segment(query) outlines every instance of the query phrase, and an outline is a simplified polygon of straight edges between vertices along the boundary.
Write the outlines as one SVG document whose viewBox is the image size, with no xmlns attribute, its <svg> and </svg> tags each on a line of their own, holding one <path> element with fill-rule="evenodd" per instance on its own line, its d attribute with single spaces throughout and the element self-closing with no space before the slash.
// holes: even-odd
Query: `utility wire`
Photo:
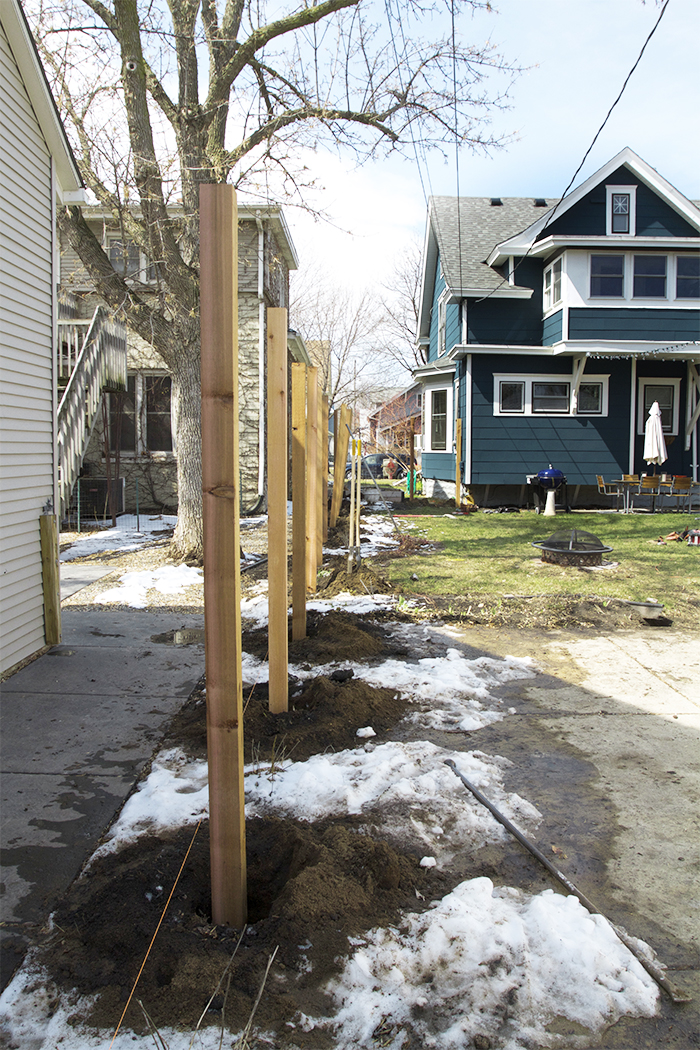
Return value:
<svg viewBox="0 0 700 1050">
<path fill-rule="evenodd" d="M 616 98 L 610 107 L 603 121 L 594 136 L 590 144 L 563 193 L 555 205 L 541 230 L 540 235 L 553 222 L 560 204 L 566 197 L 577 176 L 584 165 L 595 144 L 606 125 L 613 111 L 620 101 L 633 74 L 637 68 L 648 45 L 656 31 L 669 5 L 670 0 L 665 0 L 664 5 L 655 23 L 644 42 L 637 58 L 626 77 Z M 476 302 L 483 302 L 489 298 L 502 287 L 509 282 L 509 278 L 505 278 L 493 289 Z M 529 255 L 534 245 L 534 242 L 514 266 L 512 271 L 513 275 Z"/>
</svg>

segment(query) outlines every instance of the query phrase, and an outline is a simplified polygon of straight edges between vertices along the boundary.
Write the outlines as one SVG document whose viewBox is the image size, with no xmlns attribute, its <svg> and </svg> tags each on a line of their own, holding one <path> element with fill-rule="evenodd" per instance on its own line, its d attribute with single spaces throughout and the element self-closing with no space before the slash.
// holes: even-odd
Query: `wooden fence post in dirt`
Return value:
<svg viewBox="0 0 700 1050">
<path fill-rule="evenodd" d="M 321 425 L 320 429 L 321 435 L 321 505 L 322 513 L 321 548 L 319 558 L 322 563 L 322 543 L 328 539 L 328 525 L 329 517 L 328 494 L 329 462 L 329 402 L 328 395 L 324 393 L 321 400 Z"/>
<path fill-rule="evenodd" d="M 268 502 L 268 565 L 269 599 L 268 641 L 269 649 L 269 710 L 274 713 L 286 712 L 288 708 L 288 599 L 287 554 L 288 388 L 287 337 L 287 310 L 283 308 L 267 308 L 267 392 L 268 414 L 267 441 Z"/>
<path fill-rule="evenodd" d="M 462 430 L 462 419 L 457 417 L 455 428 L 455 504 L 458 509 L 461 508 L 462 497 L 461 466 Z"/>
<path fill-rule="evenodd" d="M 318 471 L 317 467 L 318 461 L 318 367 L 312 366 L 307 369 L 307 494 L 306 517 L 306 586 L 308 592 L 315 592 L 317 584 L 317 559 Z"/>
<path fill-rule="evenodd" d="M 61 616 L 59 556 L 57 518 L 55 514 L 45 513 L 40 516 L 40 543 L 42 570 L 45 644 L 54 645 L 61 643 Z"/>
<path fill-rule="evenodd" d="M 415 495 L 415 443 L 414 416 L 410 421 L 409 446 L 409 497 L 412 499 Z"/>
<path fill-rule="evenodd" d="M 349 428 L 352 414 L 350 408 L 344 403 L 336 414 L 337 420 L 337 441 L 335 445 L 333 490 L 330 515 L 330 527 L 335 528 L 343 499 L 345 480 L 345 473 L 350 436 Z"/>
<path fill-rule="evenodd" d="M 241 655 L 238 416 L 238 297 L 237 206 L 234 188 L 220 183 L 200 186 L 200 211 L 202 451 L 204 554 L 205 649 L 207 688 L 207 732 L 209 775 L 212 923 L 241 927 L 247 919 L 246 859 L 243 780 L 244 766 Z"/>
<path fill-rule="evenodd" d="M 293 511 L 292 534 L 292 639 L 298 640 L 306 637 L 306 435 L 306 379 L 307 367 L 302 363 L 292 363 L 292 499 Z"/>
</svg>

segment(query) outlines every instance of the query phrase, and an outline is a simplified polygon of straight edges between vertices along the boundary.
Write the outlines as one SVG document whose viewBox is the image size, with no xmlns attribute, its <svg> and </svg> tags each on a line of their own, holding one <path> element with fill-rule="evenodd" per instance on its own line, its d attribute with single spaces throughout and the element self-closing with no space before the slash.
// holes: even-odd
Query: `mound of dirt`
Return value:
<svg viewBox="0 0 700 1050">
<path fill-rule="evenodd" d="M 441 875 L 420 867 L 418 858 L 364 835 L 350 820 L 309 824 L 266 817 L 247 821 L 249 920 L 250 924 L 231 963 L 239 932 L 211 924 L 207 824 L 200 827 L 123 1023 L 138 1032 L 147 1031 L 138 998 L 158 1027 L 181 1026 L 192 1032 L 211 995 L 216 993 L 203 1023 L 220 1023 L 223 1006 L 227 1023 L 234 1030 L 244 1027 L 255 1001 L 269 956 L 277 948 L 274 979 L 269 980 L 255 1020 L 264 1029 L 294 1033 L 287 1023 L 302 1013 L 324 1015 L 329 1008 L 322 988 L 339 967 L 338 958 L 347 952 L 347 937 L 395 921 L 400 909 L 421 907 L 417 892 L 428 899 L 443 892 Z M 41 958 L 59 989 L 98 996 L 86 1023 L 113 1030 L 124 1007 L 194 831 L 189 826 L 167 840 L 148 836 L 119 853 L 99 859 L 75 885 L 54 916 L 55 933 L 42 949 Z M 306 1047 L 331 1045 L 327 1035 L 316 1031 L 292 1041 Z M 217 984 L 228 966 L 227 977 L 218 993 Z"/>
</svg>

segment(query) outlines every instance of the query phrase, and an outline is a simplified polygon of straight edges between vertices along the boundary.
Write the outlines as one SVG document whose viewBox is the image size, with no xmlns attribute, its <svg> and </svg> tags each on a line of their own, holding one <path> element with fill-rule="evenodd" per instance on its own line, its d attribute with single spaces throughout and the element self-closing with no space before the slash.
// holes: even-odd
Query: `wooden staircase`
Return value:
<svg viewBox="0 0 700 1050">
<path fill-rule="evenodd" d="M 127 339 L 125 326 L 111 318 L 105 308 L 99 306 L 91 321 L 63 316 L 58 320 L 57 361 L 56 373 L 58 384 L 57 443 L 59 471 L 59 514 L 62 518 L 67 510 L 73 486 L 78 476 L 97 416 L 103 391 L 125 391 L 127 382 Z M 73 311 L 61 310 L 64 315 Z"/>
</svg>

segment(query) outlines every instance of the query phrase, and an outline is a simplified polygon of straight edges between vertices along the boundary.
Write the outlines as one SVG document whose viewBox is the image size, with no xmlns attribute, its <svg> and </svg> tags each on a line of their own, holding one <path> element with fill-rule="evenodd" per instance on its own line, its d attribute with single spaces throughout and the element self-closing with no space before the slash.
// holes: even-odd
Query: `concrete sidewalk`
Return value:
<svg viewBox="0 0 700 1050">
<path fill-rule="evenodd" d="M 13 676 L 1 685 L 1 819 L 0 892 L 2 899 L 0 986 L 4 988 L 52 909 L 53 903 L 68 887 L 118 811 L 157 746 L 164 727 L 191 692 L 204 670 L 204 645 L 191 633 L 176 635 L 190 644 L 168 644 L 158 637 L 184 629 L 202 629 L 204 616 L 93 608 L 63 608 L 63 642 Z"/>
</svg>

